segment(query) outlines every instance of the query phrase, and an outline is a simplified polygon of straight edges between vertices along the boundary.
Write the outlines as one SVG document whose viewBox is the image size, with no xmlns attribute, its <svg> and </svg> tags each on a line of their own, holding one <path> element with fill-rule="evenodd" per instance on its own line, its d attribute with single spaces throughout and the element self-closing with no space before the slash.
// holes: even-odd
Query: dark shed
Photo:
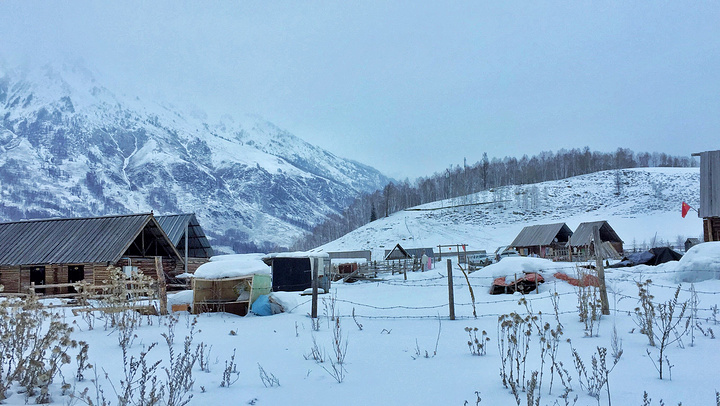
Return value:
<svg viewBox="0 0 720 406">
<path fill-rule="evenodd" d="M 294 252 L 289 253 L 273 253 L 263 258 L 263 261 L 266 265 L 271 266 L 272 280 L 272 291 L 302 291 L 312 287 L 312 274 L 314 269 L 318 269 L 319 287 L 329 292 L 330 284 L 330 261 L 328 253 Z"/>
</svg>

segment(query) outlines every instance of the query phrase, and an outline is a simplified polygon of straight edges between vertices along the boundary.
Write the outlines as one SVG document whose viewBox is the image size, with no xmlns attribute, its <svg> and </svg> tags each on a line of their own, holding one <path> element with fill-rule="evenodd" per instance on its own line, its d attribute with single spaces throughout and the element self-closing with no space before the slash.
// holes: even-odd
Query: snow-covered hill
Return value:
<svg viewBox="0 0 720 406">
<path fill-rule="evenodd" d="M 498 246 L 510 244 L 522 228 L 529 225 L 564 222 L 573 230 L 583 221 L 606 220 L 624 241 L 626 249 L 640 248 L 652 245 L 677 245 L 678 241 L 702 235 L 702 222 L 693 211 L 685 219 L 680 216 L 681 201 L 696 206 L 699 199 L 699 168 L 640 168 L 616 171 L 605 171 L 561 180 L 529 185 L 503 187 L 461 198 L 432 203 L 396 213 L 386 218 L 379 219 L 319 248 L 326 251 L 359 250 L 373 250 L 373 258 L 381 258 L 385 249 L 390 249 L 399 243 L 406 248 L 434 247 L 451 244 L 468 244 L 468 249 L 494 251 Z"/>
<path fill-rule="evenodd" d="M 322 221 L 332 212 L 339 212 L 360 192 L 377 190 L 389 180 L 373 168 L 341 158 L 307 143 L 261 118 L 243 117 L 242 122 L 232 116 L 213 123 L 200 111 L 188 113 L 167 104 L 163 105 L 116 93 L 103 86 L 92 74 L 81 66 L 63 65 L 27 70 L 0 70 L 0 220 L 65 216 L 82 216 L 151 211 L 159 214 L 195 212 L 206 231 L 215 238 L 214 245 L 226 245 L 238 251 L 287 246 L 303 233 Z"/>
</svg>

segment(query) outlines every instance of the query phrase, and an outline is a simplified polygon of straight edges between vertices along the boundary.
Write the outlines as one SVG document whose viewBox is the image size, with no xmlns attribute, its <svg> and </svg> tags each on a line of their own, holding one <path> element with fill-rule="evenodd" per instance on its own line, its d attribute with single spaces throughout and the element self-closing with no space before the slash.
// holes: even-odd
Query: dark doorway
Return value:
<svg viewBox="0 0 720 406">
<path fill-rule="evenodd" d="M 45 266 L 40 266 L 38 267 L 34 267 L 30 268 L 30 282 L 35 284 L 35 286 L 44 285 L 45 283 Z M 35 289 L 36 293 L 44 293 L 45 289 Z"/>
<path fill-rule="evenodd" d="M 84 265 L 72 265 L 68 267 L 68 283 L 72 283 L 79 282 L 84 280 Z M 74 287 L 69 288 L 70 293 L 77 293 Z"/>
</svg>

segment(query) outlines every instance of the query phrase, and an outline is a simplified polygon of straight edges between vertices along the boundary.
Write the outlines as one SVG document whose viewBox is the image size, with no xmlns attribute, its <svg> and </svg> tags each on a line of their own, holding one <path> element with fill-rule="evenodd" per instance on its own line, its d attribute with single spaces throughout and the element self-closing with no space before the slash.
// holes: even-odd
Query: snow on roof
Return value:
<svg viewBox="0 0 720 406">
<path fill-rule="evenodd" d="M 300 251 L 296 252 L 285 252 L 273 253 L 265 255 L 261 258 L 265 263 L 269 265 L 272 261 L 272 259 L 279 258 L 329 258 L 329 254 L 327 252 L 313 251 L 305 251 L 303 252 Z"/>
<path fill-rule="evenodd" d="M 210 279 L 216 279 L 246 276 L 256 274 L 270 274 L 270 269 L 262 260 L 264 254 L 236 254 L 234 255 L 223 255 L 213 256 L 210 261 L 200 266 L 195 272 L 195 278 Z"/>
</svg>

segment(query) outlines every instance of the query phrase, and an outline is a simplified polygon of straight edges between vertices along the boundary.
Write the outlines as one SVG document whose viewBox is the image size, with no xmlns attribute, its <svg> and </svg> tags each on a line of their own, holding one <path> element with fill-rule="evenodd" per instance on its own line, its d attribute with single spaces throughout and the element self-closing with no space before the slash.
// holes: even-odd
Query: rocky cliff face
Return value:
<svg viewBox="0 0 720 406">
<path fill-rule="evenodd" d="M 202 114 L 182 112 L 171 106 L 145 102 L 137 98 L 119 96 L 98 83 L 89 72 L 77 67 L 46 67 L 28 72 L 0 71 L 0 220 L 69 216 L 84 216 L 153 211 L 158 214 L 195 212 L 214 245 L 223 250 L 240 252 L 285 247 L 331 213 L 340 211 L 359 193 L 382 187 L 389 180 L 373 168 L 339 157 L 310 144 L 260 118 L 225 119 L 212 123 Z"/>
</svg>

